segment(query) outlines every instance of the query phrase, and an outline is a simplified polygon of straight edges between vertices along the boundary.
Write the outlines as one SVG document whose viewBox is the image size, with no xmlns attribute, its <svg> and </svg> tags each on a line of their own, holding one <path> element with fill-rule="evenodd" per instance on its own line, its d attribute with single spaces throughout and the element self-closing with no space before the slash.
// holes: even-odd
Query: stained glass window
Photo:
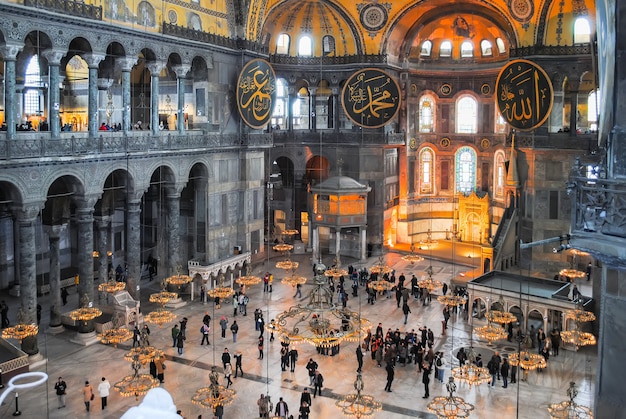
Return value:
<svg viewBox="0 0 626 419">
<path fill-rule="evenodd" d="M 476 181 L 476 159 L 477 159 L 475 151 L 471 148 L 466 146 L 459 149 L 456 154 L 455 176 L 456 182 L 456 189 L 457 193 L 462 193 L 467 195 L 475 189 Z"/>
</svg>

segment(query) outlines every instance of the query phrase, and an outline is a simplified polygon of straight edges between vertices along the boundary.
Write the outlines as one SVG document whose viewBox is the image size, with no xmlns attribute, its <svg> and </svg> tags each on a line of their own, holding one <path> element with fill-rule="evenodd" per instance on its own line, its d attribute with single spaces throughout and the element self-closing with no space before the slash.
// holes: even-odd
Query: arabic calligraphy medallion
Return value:
<svg viewBox="0 0 626 419">
<path fill-rule="evenodd" d="M 244 122 L 253 129 L 262 129 L 270 122 L 272 115 L 274 105 L 276 101 L 276 77 L 273 69 L 267 61 L 259 59 L 255 59 L 247 63 L 242 70 L 239 77 L 237 85 L 237 104 L 239 112 Z"/>
<path fill-rule="evenodd" d="M 377 128 L 385 125 L 393 119 L 399 110 L 401 97 L 399 85 L 391 75 L 381 70 L 374 68 L 367 68 L 353 73 L 344 86 L 342 93 L 342 103 L 345 113 L 354 124 L 367 128 Z"/>
<path fill-rule="evenodd" d="M 553 101 L 553 89 L 550 79 L 543 69 L 533 62 L 526 60 L 515 60 L 510 62 L 501 70 L 496 82 L 495 90 L 498 109 L 505 120 L 511 127 L 523 131 L 529 131 L 542 125 L 548 117 L 552 109 Z"/>
</svg>

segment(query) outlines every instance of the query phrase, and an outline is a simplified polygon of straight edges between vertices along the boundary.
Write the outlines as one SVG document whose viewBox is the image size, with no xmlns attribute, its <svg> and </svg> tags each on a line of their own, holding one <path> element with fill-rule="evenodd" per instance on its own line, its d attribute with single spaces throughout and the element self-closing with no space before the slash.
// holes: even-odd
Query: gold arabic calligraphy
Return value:
<svg viewBox="0 0 626 419">
<path fill-rule="evenodd" d="M 394 81 L 386 74 L 379 72 L 360 72 L 348 86 L 348 96 L 346 99 L 353 104 L 349 112 L 356 120 L 359 115 L 362 122 L 375 118 L 377 121 L 386 122 L 394 116 L 394 111 L 386 111 L 389 109 L 397 109 L 399 96 Z"/>
<path fill-rule="evenodd" d="M 272 94 L 276 88 L 272 82 L 272 75 L 269 69 L 262 70 L 257 66 L 249 70 L 247 76 L 241 76 L 239 88 L 242 93 L 240 101 L 240 106 L 242 110 L 251 109 L 253 118 L 257 121 L 265 121 L 269 116 L 272 109 Z"/>
</svg>

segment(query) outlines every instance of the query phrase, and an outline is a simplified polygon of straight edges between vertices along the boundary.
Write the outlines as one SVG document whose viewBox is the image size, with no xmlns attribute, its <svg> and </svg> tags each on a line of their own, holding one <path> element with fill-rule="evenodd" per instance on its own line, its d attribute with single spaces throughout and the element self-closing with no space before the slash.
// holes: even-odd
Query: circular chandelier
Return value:
<svg viewBox="0 0 626 419">
<path fill-rule="evenodd" d="M 342 396 L 342 397 L 334 403 L 342 412 L 346 416 L 358 418 L 371 416 L 382 408 L 382 404 L 373 398 L 373 396 L 364 394 L 361 393 L 364 387 L 364 384 L 361 373 L 357 373 L 356 379 L 354 383 L 354 388 L 357 392 Z"/>
<path fill-rule="evenodd" d="M 163 351 L 152 346 L 150 346 L 143 344 L 138 347 L 132 348 L 129 352 L 124 355 L 124 359 L 131 362 L 139 362 L 142 366 L 154 360 L 166 357 Z"/>
<path fill-rule="evenodd" d="M 299 262 L 295 261 L 291 261 L 288 257 L 286 260 L 280 261 L 275 264 L 276 268 L 286 270 L 286 271 L 293 270 L 297 269 L 299 266 Z"/>
<path fill-rule="evenodd" d="M 283 253 L 290 252 L 294 247 L 293 245 L 284 243 L 280 243 L 273 246 L 273 250 Z"/>
<path fill-rule="evenodd" d="M 81 307 L 70 312 L 69 315 L 74 321 L 80 321 L 87 322 L 93 319 L 102 315 L 102 311 L 95 307 Z"/>
<path fill-rule="evenodd" d="M 307 279 L 306 277 L 297 275 L 294 269 L 291 274 L 280 281 L 284 284 L 294 286 L 294 287 L 298 285 L 298 284 L 302 285 L 302 284 L 306 283 Z"/>
<path fill-rule="evenodd" d="M 561 338 L 563 342 L 568 343 L 574 345 L 577 349 L 583 346 L 594 345 L 597 343 L 596 338 L 592 333 L 582 331 L 575 329 L 576 330 L 565 331 L 561 332 Z"/>
<path fill-rule="evenodd" d="M 443 287 L 443 283 L 437 280 L 433 280 L 432 276 L 434 271 L 431 264 L 426 270 L 427 278 L 420 279 L 417 283 L 420 288 L 427 289 L 430 294 L 435 290 Z"/>
<path fill-rule="evenodd" d="M 160 328 L 164 324 L 170 322 L 176 318 L 175 314 L 167 310 L 160 308 L 149 313 L 144 317 L 144 321 L 153 324 L 157 324 Z"/>
<path fill-rule="evenodd" d="M 188 283 L 192 281 L 192 279 L 190 276 L 178 273 L 176 274 L 171 276 L 165 279 L 166 283 L 172 285 L 177 286 L 179 287 Z"/>
<path fill-rule="evenodd" d="M 213 366 L 209 374 L 210 386 L 199 388 L 192 397 L 192 403 L 204 407 L 214 409 L 218 406 L 225 406 L 231 404 L 235 398 L 236 393 L 233 389 L 228 389 L 221 385 L 219 385 L 219 375 L 217 372 L 215 367 Z"/>
<path fill-rule="evenodd" d="M 570 384 L 567 393 L 569 400 L 563 401 L 559 403 L 551 404 L 548 408 L 551 419 L 593 419 L 594 415 L 589 407 L 577 404 L 574 400 L 577 396 L 578 392 L 575 382 L 570 382 Z"/>
<path fill-rule="evenodd" d="M 571 279 L 578 279 L 586 277 L 586 272 L 574 269 L 570 269 L 569 268 L 565 269 L 561 269 L 559 272 L 559 276 L 567 277 Z"/>
<path fill-rule="evenodd" d="M 118 281 L 113 280 L 109 280 L 98 285 L 98 291 L 102 292 L 106 292 L 112 294 L 119 291 L 124 290 L 126 286 L 126 283 Z"/>
<path fill-rule="evenodd" d="M 493 323 L 502 324 L 506 324 L 518 321 L 517 320 L 517 317 L 512 313 L 504 311 L 494 310 L 490 310 L 486 316 L 488 320 Z"/>
<path fill-rule="evenodd" d="M 518 353 L 514 353 L 509 355 L 509 360 L 510 364 L 514 366 L 518 366 L 524 370 L 532 371 L 539 368 L 540 369 L 546 368 L 547 364 L 545 359 L 542 355 L 533 353 L 526 351 L 522 351 Z"/>
<path fill-rule="evenodd" d="M 444 305 L 454 307 L 462 305 L 465 303 L 465 299 L 463 297 L 456 295 L 442 295 L 437 297 L 437 301 Z"/>
<path fill-rule="evenodd" d="M 263 280 L 259 277 L 254 275 L 252 275 L 252 270 L 250 266 L 251 265 L 247 265 L 246 271 L 246 275 L 242 276 L 241 276 L 234 281 L 238 284 L 248 286 L 255 285 L 261 282 Z"/>
<path fill-rule="evenodd" d="M 124 327 L 114 328 L 106 330 L 101 333 L 97 334 L 98 339 L 104 344 L 112 344 L 115 348 L 120 343 L 130 339 L 133 337 L 133 331 L 130 330 Z"/>
<path fill-rule="evenodd" d="M 371 281 L 367 283 L 367 287 L 368 287 L 377 291 L 380 292 L 392 289 L 394 285 L 391 282 L 383 280 L 374 280 L 376 281 Z"/>
<path fill-rule="evenodd" d="M 135 356 L 132 361 L 131 367 L 133 370 L 133 374 L 125 377 L 120 381 L 114 384 L 114 388 L 124 397 L 129 397 L 134 396 L 136 401 L 140 395 L 144 395 L 153 388 L 159 386 L 160 381 L 149 374 L 140 374 L 139 371 L 142 365 L 137 356 Z"/>
<path fill-rule="evenodd" d="M 212 298 L 216 298 L 223 299 L 228 298 L 234 295 L 234 291 L 232 287 L 224 286 L 224 282 L 225 278 L 223 273 L 220 273 L 218 277 L 217 283 L 215 287 L 207 291 L 207 294 Z"/>
<path fill-rule="evenodd" d="M 343 276 L 347 276 L 348 275 L 348 271 L 339 267 L 338 263 L 336 266 L 328 269 L 324 272 L 325 277 L 339 278 Z"/>
<path fill-rule="evenodd" d="M 428 249 L 428 248 L 438 244 L 438 241 L 433 239 L 432 237 L 432 233 L 430 229 L 429 228 L 426 234 L 427 234 L 427 236 L 426 240 L 424 240 L 420 241 L 420 247 L 424 249 Z"/>
<path fill-rule="evenodd" d="M 428 403 L 427 407 L 429 411 L 437 415 L 438 419 L 456 419 L 467 418 L 474 409 L 473 405 L 466 402 L 463 398 L 453 395 L 457 388 L 453 377 L 449 377 L 449 381 L 446 385 L 446 388 L 449 394 L 446 396 L 441 396 L 435 397 L 432 401 Z"/>
<path fill-rule="evenodd" d="M 378 262 L 371 267 L 369 268 L 370 272 L 378 275 L 382 275 L 389 274 L 393 272 L 393 269 L 384 263 L 383 257 L 382 254 L 379 258 Z"/>
<path fill-rule="evenodd" d="M 17 319 L 18 323 L 16 325 L 4 328 L 2 331 L 2 339 L 15 339 L 20 341 L 20 344 L 23 339 L 33 336 L 38 335 L 38 326 L 33 323 L 26 323 L 25 318 L 25 314 L 23 308 L 19 307 L 17 314 Z"/>
<path fill-rule="evenodd" d="M 164 290 L 163 291 L 156 293 L 151 294 L 149 300 L 150 302 L 159 304 L 163 306 L 169 301 L 177 298 L 178 294 L 173 292 L 169 292 Z"/>
<path fill-rule="evenodd" d="M 473 363 L 469 363 L 459 367 L 452 368 L 451 375 L 460 382 L 464 382 L 468 384 L 470 388 L 475 385 L 479 385 L 484 383 L 488 383 L 491 381 L 491 377 L 487 368 L 478 366 Z"/>
<path fill-rule="evenodd" d="M 423 261 L 425 259 L 421 256 L 416 254 L 415 251 L 415 247 L 414 243 L 411 243 L 410 249 L 410 253 L 406 255 L 402 256 L 402 259 L 412 264 Z"/>
<path fill-rule="evenodd" d="M 574 320 L 577 324 L 580 323 L 584 323 L 594 321 L 596 320 L 596 316 L 592 312 L 581 309 L 576 309 L 572 310 L 569 310 L 564 313 L 566 319 L 570 319 Z"/>
<path fill-rule="evenodd" d="M 325 348 L 336 346 L 344 341 L 358 341 L 361 333 L 365 334 L 370 325 L 368 320 L 361 318 L 360 314 L 352 311 L 347 308 L 339 308 L 334 305 L 333 298 L 333 293 L 326 285 L 326 280 L 321 270 L 317 269 L 319 274 L 314 277 L 314 287 L 308 297 L 308 303 L 292 307 L 276 316 L 275 322 L 265 325 L 268 329 L 277 333 L 281 342 L 288 343 L 306 342 L 315 346 Z"/>
<path fill-rule="evenodd" d="M 290 236 L 294 236 L 300 233 L 299 232 L 297 229 L 285 229 L 287 230 L 283 230 L 281 234 L 284 235 Z"/>
<path fill-rule="evenodd" d="M 507 337 L 508 333 L 500 326 L 494 324 L 489 321 L 488 320 L 488 324 L 484 326 L 474 328 L 474 333 L 480 338 L 488 341 L 489 344 L 491 344 L 495 341 L 503 339 Z"/>
</svg>

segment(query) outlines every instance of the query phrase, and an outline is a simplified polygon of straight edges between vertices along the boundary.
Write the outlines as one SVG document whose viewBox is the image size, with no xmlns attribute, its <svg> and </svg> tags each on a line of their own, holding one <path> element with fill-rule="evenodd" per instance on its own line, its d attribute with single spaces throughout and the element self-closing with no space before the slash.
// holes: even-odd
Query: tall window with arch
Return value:
<svg viewBox="0 0 626 419">
<path fill-rule="evenodd" d="M 456 132 L 459 133 L 469 134 L 477 132 L 477 102 L 475 98 L 468 95 L 466 95 L 459 98 L 456 104 Z"/>
<path fill-rule="evenodd" d="M 587 119 L 590 132 L 596 132 L 598 129 L 598 116 L 601 97 L 601 93 L 599 90 L 595 90 L 589 93 L 587 104 L 588 104 L 588 110 Z"/>
<path fill-rule="evenodd" d="M 322 39 L 323 55 L 326 56 L 335 56 L 335 39 L 333 36 L 329 35 L 325 35 Z"/>
<path fill-rule="evenodd" d="M 278 36 L 276 44 L 276 54 L 287 55 L 289 52 L 290 38 L 288 34 L 284 33 L 283 33 Z"/>
<path fill-rule="evenodd" d="M 425 194 L 430 194 L 434 193 L 434 153 L 432 149 L 427 147 L 420 151 L 419 159 L 420 167 L 420 193 Z"/>
<path fill-rule="evenodd" d="M 425 95 L 420 98 L 419 105 L 419 132 L 434 132 L 435 101 L 433 96 L 429 95 Z"/>
<path fill-rule="evenodd" d="M 422 44 L 420 52 L 420 56 L 425 57 L 429 57 L 431 56 L 432 46 L 432 42 L 429 40 L 425 40 Z"/>
<path fill-rule="evenodd" d="M 506 51 L 506 47 L 504 42 L 502 38 L 496 38 L 496 44 L 498 49 L 498 53 L 500 54 L 504 54 Z"/>
<path fill-rule="evenodd" d="M 574 43 L 589 43 L 591 40 L 591 27 L 588 19 L 584 17 L 578 17 L 574 23 Z"/>
<path fill-rule="evenodd" d="M 439 56 L 442 57 L 451 57 L 452 53 L 452 42 L 447 40 L 440 43 Z"/>
<path fill-rule="evenodd" d="M 311 56 L 312 54 L 312 41 L 310 37 L 305 35 L 300 38 L 298 45 L 298 55 L 301 56 Z"/>
<path fill-rule="evenodd" d="M 491 42 L 489 40 L 483 39 L 480 44 L 481 49 L 481 53 L 483 57 L 492 56 L 493 54 L 493 50 Z"/>
<path fill-rule="evenodd" d="M 477 158 L 475 150 L 465 145 L 457 150 L 455 158 L 456 159 L 455 166 L 455 176 L 456 192 L 468 195 L 475 189 L 476 183 L 476 174 Z"/>
<path fill-rule="evenodd" d="M 286 83 L 283 79 L 278 78 L 276 81 L 276 103 L 274 107 L 271 123 L 274 129 L 281 129 L 281 127 L 287 128 L 286 125 L 286 113 L 288 101 L 288 91 Z"/>
<path fill-rule="evenodd" d="M 474 48 L 473 44 L 471 41 L 467 40 L 461 44 L 461 49 L 460 53 L 462 58 L 469 58 L 473 57 L 474 53 L 473 54 Z"/>
<path fill-rule="evenodd" d="M 504 199 L 504 185 L 506 177 L 505 155 L 503 150 L 497 150 L 494 156 L 494 188 L 493 186 L 494 194 L 494 198 L 498 200 Z"/>
<path fill-rule="evenodd" d="M 37 54 L 30 58 L 30 59 L 26 68 L 24 84 L 25 89 L 23 96 L 23 110 L 26 115 L 38 115 L 42 110 L 40 103 L 40 92 L 39 90 L 42 86 L 42 82 L 40 70 L 39 58 Z"/>
</svg>

